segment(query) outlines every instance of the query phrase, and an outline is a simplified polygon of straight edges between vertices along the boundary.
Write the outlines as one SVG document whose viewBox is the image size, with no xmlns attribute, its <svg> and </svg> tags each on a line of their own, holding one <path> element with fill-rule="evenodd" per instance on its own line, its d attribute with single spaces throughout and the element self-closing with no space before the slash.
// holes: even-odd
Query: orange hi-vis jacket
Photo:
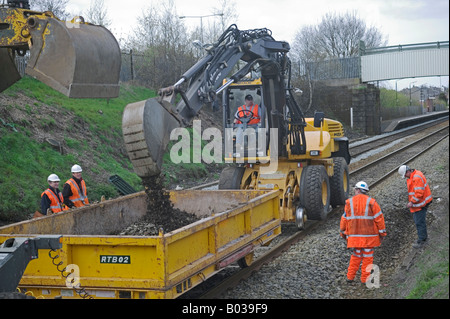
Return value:
<svg viewBox="0 0 450 319">
<path fill-rule="evenodd" d="M 48 189 L 41 194 L 41 198 L 45 193 L 50 200 L 50 208 L 53 213 L 58 213 L 64 210 L 68 210 L 68 206 L 67 208 L 63 203 L 64 202 L 63 197 L 61 192 L 59 192 L 57 196 L 52 190 Z M 46 214 L 46 212 L 42 212 L 42 214 Z"/>
<path fill-rule="evenodd" d="M 413 213 L 419 211 L 428 204 L 431 203 L 432 199 L 431 191 L 428 184 L 426 179 L 423 173 L 415 169 L 411 174 L 410 178 L 407 179 L 408 196 L 409 202 L 413 202 L 413 206 L 410 208 L 410 212 Z"/>
<path fill-rule="evenodd" d="M 74 203 L 75 207 L 81 207 L 86 205 L 90 203 L 89 202 L 86 193 L 86 186 L 84 180 L 81 180 L 81 191 L 78 186 L 78 185 L 74 179 L 70 179 L 66 182 L 70 187 L 73 195 L 68 198 Z"/>
<path fill-rule="evenodd" d="M 237 117 L 243 117 L 244 113 L 246 115 L 250 115 L 252 114 L 247 111 L 251 111 L 253 114 L 253 119 L 251 119 L 248 123 L 248 125 L 257 124 L 260 122 L 259 111 L 259 106 L 256 104 L 254 104 L 249 110 L 246 105 L 240 106 L 238 109 L 237 114 L 236 112 Z M 242 124 L 242 122 L 238 120 L 237 123 L 238 124 Z"/>
<path fill-rule="evenodd" d="M 386 233 L 384 217 L 380 207 L 374 199 L 364 194 L 360 194 L 346 200 L 344 213 L 341 218 L 340 224 L 341 236 L 347 239 L 347 248 L 364 248 L 380 246 L 381 243 L 380 238 L 386 236 Z"/>
</svg>

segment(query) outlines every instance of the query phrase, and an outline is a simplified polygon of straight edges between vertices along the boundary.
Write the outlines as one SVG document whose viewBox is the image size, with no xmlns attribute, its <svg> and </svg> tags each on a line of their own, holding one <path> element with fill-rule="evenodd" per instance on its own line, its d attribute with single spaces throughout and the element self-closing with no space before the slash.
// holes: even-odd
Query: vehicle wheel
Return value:
<svg viewBox="0 0 450 319">
<path fill-rule="evenodd" d="M 219 181 L 219 185 L 218 188 L 221 189 L 240 189 L 241 182 L 245 169 L 245 167 L 240 167 L 230 166 L 232 167 L 227 167 L 222 170 Z"/>
<path fill-rule="evenodd" d="M 249 267 L 253 262 L 254 254 L 253 252 L 249 254 L 242 258 L 237 261 L 238 265 L 242 268 L 244 268 Z"/>
<path fill-rule="evenodd" d="M 295 213 L 295 222 L 297 226 L 298 230 L 303 230 L 305 225 L 306 219 L 307 219 L 306 216 L 305 211 L 303 207 L 297 207 Z"/>
<path fill-rule="evenodd" d="M 300 204 L 305 208 L 307 216 L 309 220 L 323 220 L 327 216 L 330 203 L 330 188 L 329 179 L 325 167 L 320 165 L 311 165 L 305 167 L 302 173 L 300 185 Z"/>
<path fill-rule="evenodd" d="M 331 191 L 330 204 L 334 207 L 340 205 L 344 205 L 347 198 L 349 198 L 349 188 L 350 190 L 349 181 L 349 171 L 347 163 L 345 159 L 341 157 L 333 158 L 334 164 L 334 175 L 330 179 L 330 187 Z"/>
</svg>

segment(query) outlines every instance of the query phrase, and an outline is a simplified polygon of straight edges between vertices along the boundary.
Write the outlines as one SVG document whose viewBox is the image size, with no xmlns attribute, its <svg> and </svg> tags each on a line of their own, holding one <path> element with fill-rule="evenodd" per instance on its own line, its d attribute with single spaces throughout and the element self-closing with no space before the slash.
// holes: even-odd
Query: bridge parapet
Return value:
<svg viewBox="0 0 450 319">
<path fill-rule="evenodd" d="M 398 52 L 413 50 L 434 49 L 449 48 L 449 41 L 444 41 L 432 42 L 412 44 L 401 45 L 401 44 L 393 46 L 380 47 L 372 48 L 365 48 L 364 42 L 361 40 L 360 47 L 360 51 L 359 49 L 360 56 L 367 55 L 387 53 Z"/>
<path fill-rule="evenodd" d="M 363 45 L 360 51 L 361 55 L 361 81 L 365 83 L 369 82 L 418 77 L 445 76 L 449 76 L 449 41 L 442 41 L 444 42 L 424 43 L 365 49 Z"/>
</svg>

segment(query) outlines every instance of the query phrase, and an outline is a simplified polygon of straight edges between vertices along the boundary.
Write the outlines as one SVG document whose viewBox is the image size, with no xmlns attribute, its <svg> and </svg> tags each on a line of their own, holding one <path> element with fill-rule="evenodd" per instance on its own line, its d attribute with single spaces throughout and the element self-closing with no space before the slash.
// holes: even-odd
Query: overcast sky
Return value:
<svg viewBox="0 0 450 319">
<path fill-rule="evenodd" d="M 250 0 L 243 1 L 232 0 L 238 16 L 236 23 L 239 29 L 251 29 L 265 27 L 272 30 L 273 36 L 276 40 L 292 41 L 296 33 L 302 26 L 319 23 L 323 15 L 330 12 L 343 13 L 354 10 L 369 26 L 376 26 L 388 39 L 388 45 L 392 45 L 444 41 L 449 41 L 449 0 L 260 0 L 256 1 Z M 125 37 L 132 30 L 135 25 L 136 18 L 142 14 L 142 9 L 165 0 L 104 0 L 112 24 L 110 28 L 117 37 Z M 211 14 L 219 5 L 218 0 L 174 0 L 178 16 L 198 16 Z M 68 11 L 77 14 L 87 10 L 91 0 L 69 0 Z M 448 86 L 448 76 L 440 79 L 413 79 L 418 80 L 414 85 L 421 85 L 424 81 L 431 84 Z M 200 24 L 200 19 L 185 19 L 186 23 L 191 28 L 195 23 Z M 412 79 L 399 80 L 399 86 L 408 86 Z M 212 17 L 202 19 L 206 23 L 205 19 L 215 19 Z"/>
</svg>

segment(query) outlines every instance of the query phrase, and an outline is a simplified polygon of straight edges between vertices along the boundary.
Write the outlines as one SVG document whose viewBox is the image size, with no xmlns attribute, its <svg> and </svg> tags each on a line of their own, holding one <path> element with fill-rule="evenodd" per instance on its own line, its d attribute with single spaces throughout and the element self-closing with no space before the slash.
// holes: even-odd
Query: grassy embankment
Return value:
<svg viewBox="0 0 450 319">
<path fill-rule="evenodd" d="M 70 168 L 75 162 L 83 166 L 83 175 L 88 187 L 88 195 L 91 201 L 98 201 L 102 195 L 110 199 L 119 195 L 115 188 L 107 179 L 116 173 L 138 191 L 143 189 L 140 178 L 135 174 L 124 149 L 121 127 L 123 108 L 130 103 L 147 99 L 155 96 L 155 92 L 146 88 L 126 84 L 121 86 L 119 97 L 108 101 L 104 99 L 70 99 L 38 81 L 28 77 L 24 77 L 12 87 L 0 94 L 7 97 L 8 105 L 1 105 L 0 122 L 0 219 L 3 223 L 25 219 L 36 210 L 40 210 L 40 195 L 48 186 L 46 179 L 49 174 L 56 173 L 61 178 L 60 189 L 70 176 Z M 181 169 L 197 171 L 201 174 L 207 171 L 202 164 L 184 164 L 176 165 L 170 162 L 170 157 L 166 155 L 164 159 L 164 169 L 167 182 L 177 182 L 177 172 Z M 64 147 L 63 154 L 47 143 L 36 139 L 31 129 L 31 123 L 40 129 L 61 142 Z M 71 119 L 90 132 L 80 136 L 80 129 L 75 130 L 73 123 L 63 123 L 63 130 L 61 131 L 62 118 L 55 118 L 50 114 L 42 114 L 42 104 L 59 114 L 69 114 Z M 8 115 L 14 109 L 24 115 L 22 119 L 14 123 Z M 27 97 L 27 102 L 19 101 L 23 96 Z"/>
</svg>

